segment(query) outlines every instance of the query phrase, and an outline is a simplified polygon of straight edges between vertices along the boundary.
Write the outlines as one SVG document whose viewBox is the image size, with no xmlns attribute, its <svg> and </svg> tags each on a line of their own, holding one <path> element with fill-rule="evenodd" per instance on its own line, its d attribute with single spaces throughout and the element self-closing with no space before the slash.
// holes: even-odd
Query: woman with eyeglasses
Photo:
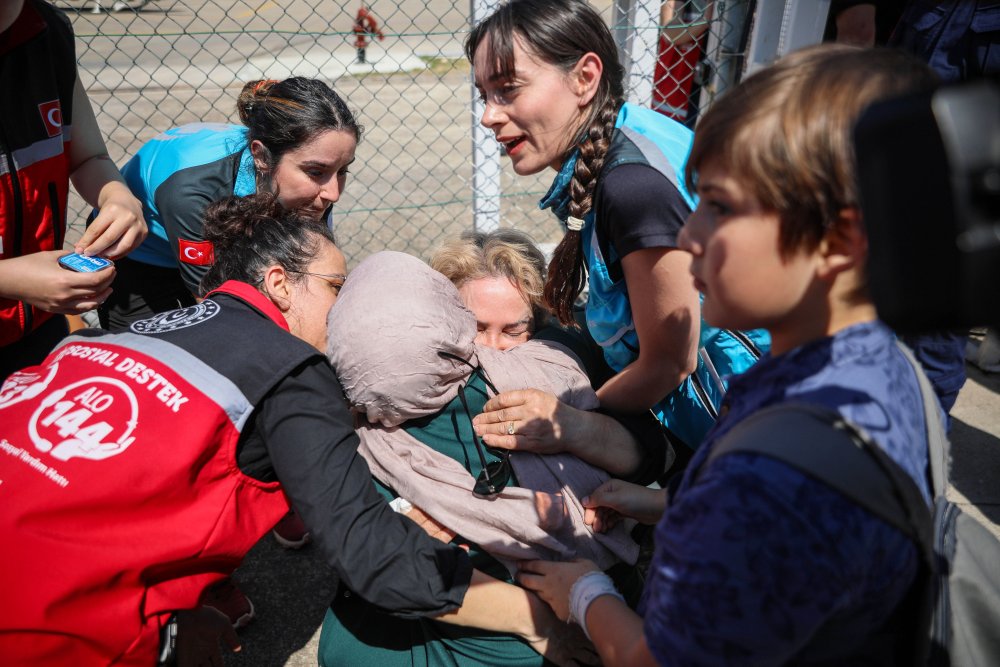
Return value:
<svg viewBox="0 0 1000 667">
<path fill-rule="evenodd" d="M 448 623 L 519 632 L 559 663 L 568 664 L 570 630 L 535 597 L 472 569 L 466 551 L 431 538 L 417 525 L 396 515 L 373 488 L 369 470 L 357 453 L 358 438 L 338 380 L 325 359 L 327 312 L 344 284 L 345 260 L 324 222 L 281 207 L 269 194 L 219 201 L 206 211 L 205 236 L 216 247 L 216 260 L 204 278 L 207 295 L 201 303 L 139 321 L 126 333 L 91 331 L 67 339 L 40 365 L 18 372 L 0 389 L 0 434 L 6 453 L 0 460 L 3 489 L 19 499 L 0 510 L 0 532 L 7 537 L 0 577 L 0 654 L 8 664 L 171 664 L 221 664 L 218 636 L 234 649 L 239 641 L 226 618 L 199 603 L 206 588 L 231 572 L 250 548 L 292 504 L 315 529 L 317 544 L 344 585 L 382 610 L 408 617 L 433 616 Z"/>
<path fill-rule="evenodd" d="M 193 123 L 170 129 L 151 139 L 120 169 L 130 190 L 141 201 L 150 234 L 138 248 L 116 262 L 116 275 L 109 298 L 98 309 L 101 326 L 115 331 L 152 315 L 191 305 L 207 291 L 199 284 L 217 255 L 202 229 L 203 212 L 210 203 L 232 195 L 242 196 L 258 192 L 272 192 L 284 207 L 299 211 L 303 217 L 322 220 L 332 229 L 332 206 L 342 194 L 362 128 L 342 97 L 323 81 L 294 77 L 284 80 L 256 80 L 245 83 L 235 105 L 241 124 Z M 223 583 L 218 590 L 219 605 L 239 628 L 254 618 L 252 603 L 230 583 Z M 310 533 L 299 517 L 292 512 L 274 527 L 273 537 L 286 548 L 301 548 L 311 539 Z"/>
<path fill-rule="evenodd" d="M 354 270 L 329 318 L 328 356 L 349 401 L 364 422 L 358 425 L 362 454 L 368 462 L 379 489 L 403 513 L 434 528 L 441 537 L 469 550 L 474 566 L 492 576 L 509 600 L 496 599 L 495 612 L 510 625 L 457 629 L 432 619 L 402 619 L 390 616 L 345 584 L 327 613 L 320 642 L 320 662 L 323 666 L 370 664 L 393 666 L 432 665 L 548 665 L 525 628 L 541 622 L 548 626 L 548 616 L 537 611 L 537 599 L 510 582 L 517 562 L 532 555 L 567 560 L 588 552 L 626 588 L 638 592 L 640 584 L 633 566 L 639 550 L 624 528 L 598 536 L 583 522 L 582 499 L 609 475 L 569 453 L 539 454 L 490 448 L 475 434 L 472 421 L 490 398 L 501 392 L 537 386 L 575 409 L 596 408 L 597 398 L 577 359 L 562 346 L 546 341 L 529 341 L 503 351 L 477 343 L 477 318 L 466 308 L 456 287 L 444 276 L 413 256 L 383 251 L 363 260 Z M 590 663 L 589 645 L 567 625 L 563 626 L 580 662 Z"/>
</svg>

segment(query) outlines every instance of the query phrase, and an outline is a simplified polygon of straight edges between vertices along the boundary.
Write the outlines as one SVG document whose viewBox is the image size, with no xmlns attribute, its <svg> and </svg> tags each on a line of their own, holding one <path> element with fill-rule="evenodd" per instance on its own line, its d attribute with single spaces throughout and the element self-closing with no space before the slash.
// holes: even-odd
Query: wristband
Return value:
<svg viewBox="0 0 1000 667">
<path fill-rule="evenodd" d="M 406 515 L 413 507 L 412 503 L 401 497 L 397 497 L 389 503 L 390 506 L 395 512 Z"/>
<path fill-rule="evenodd" d="M 611 579 L 605 573 L 598 571 L 591 571 L 578 578 L 571 587 L 569 604 L 570 612 L 569 620 L 578 624 L 584 631 L 588 639 L 591 639 L 590 635 L 585 623 L 587 609 L 596 598 L 606 595 L 610 595 L 624 601 L 623 597 L 616 589 Z"/>
</svg>

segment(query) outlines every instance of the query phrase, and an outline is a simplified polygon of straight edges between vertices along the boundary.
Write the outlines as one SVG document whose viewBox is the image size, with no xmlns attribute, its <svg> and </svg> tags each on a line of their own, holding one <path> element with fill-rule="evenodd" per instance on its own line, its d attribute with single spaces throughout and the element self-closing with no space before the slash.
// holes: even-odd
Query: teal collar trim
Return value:
<svg viewBox="0 0 1000 667">
<path fill-rule="evenodd" d="M 574 150 L 561 167 L 547 193 L 539 202 L 539 208 L 543 210 L 550 207 L 556 216 L 564 224 L 569 214 L 569 206 L 570 196 L 568 190 L 568 185 L 572 177 L 579 154 L 579 150 Z"/>
</svg>

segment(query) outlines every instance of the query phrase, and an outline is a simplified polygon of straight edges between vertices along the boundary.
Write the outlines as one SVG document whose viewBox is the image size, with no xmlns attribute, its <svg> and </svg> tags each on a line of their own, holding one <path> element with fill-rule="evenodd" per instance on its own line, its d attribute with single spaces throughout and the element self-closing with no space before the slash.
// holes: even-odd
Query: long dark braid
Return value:
<svg viewBox="0 0 1000 667">
<path fill-rule="evenodd" d="M 569 216 L 582 219 L 591 211 L 598 178 L 608 151 L 619 106 L 618 100 L 609 98 L 594 116 L 578 146 L 579 154 L 569 186 L 570 197 Z M 586 282 L 585 261 L 582 250 L 581 231 L 568 230 L 554 252 L 548 271 L 549 278 L 544 291 L 545 302 L 563 325 L 574 326 L 573 307 Z"/>
</svg>

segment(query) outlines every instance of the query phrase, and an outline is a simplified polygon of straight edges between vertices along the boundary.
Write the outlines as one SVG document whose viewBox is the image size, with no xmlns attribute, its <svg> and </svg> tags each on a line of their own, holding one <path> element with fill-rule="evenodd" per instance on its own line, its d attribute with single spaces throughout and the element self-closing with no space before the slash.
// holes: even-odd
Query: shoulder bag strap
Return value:
<svg viewBox="0 0 1000 667">
<path fill-rule="evenodd" d="M 931 563 L 932 523 L 929 509 L 915 482 L 861 430 L 834 411 L 805 403 L 787 403 L 766 408 L 744 420 L 718 441 L 698 474 L 708 468 L 714 460 L 726 455 L 739 452 L 765 455 L 789 465 L 823 483 L 902 532 L 916 542 L 926 563 Z"/>
</svg>

